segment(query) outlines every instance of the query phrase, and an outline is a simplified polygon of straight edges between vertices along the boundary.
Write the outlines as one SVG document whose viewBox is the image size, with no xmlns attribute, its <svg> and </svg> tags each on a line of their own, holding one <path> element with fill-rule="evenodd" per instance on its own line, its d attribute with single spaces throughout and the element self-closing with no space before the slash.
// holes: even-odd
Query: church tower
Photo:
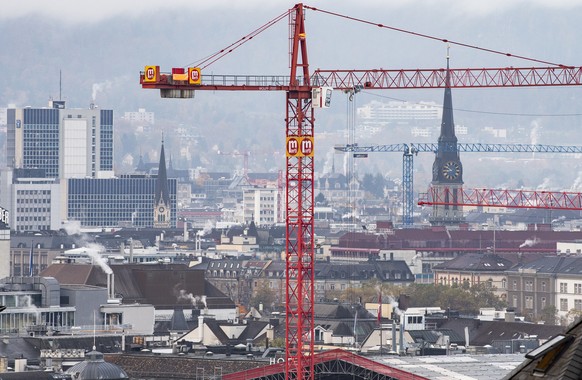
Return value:
<svg viewBox="0 0 582 380">
<path fill-rule="evenodd" d="M 431 184 L 436 194 L 447 202 L 456 203 L 462 201 L 463 171 L 458 149 L 453 117 L 452 96 L 450 85 L 449 59 L 447 56 L 447 69 L 445 81 L 445 88 L 440 135 L 438 139 L 438 148 L 432 170 L 432 180 Z M 462 206 L 450 205 L 433 205 L 432 214 L 429 220 L 432 225 L 455 225 L 464 222 Z"/>
<path fill-rule="evenodd" d="M 169 228 L 171 225 L 171 205 L 169 193 L 166 165 L 163 138 L 162 142 L 159 165 L 158 175 L 155 187 L 154 210 L 154 228 Z"/>
</svg>

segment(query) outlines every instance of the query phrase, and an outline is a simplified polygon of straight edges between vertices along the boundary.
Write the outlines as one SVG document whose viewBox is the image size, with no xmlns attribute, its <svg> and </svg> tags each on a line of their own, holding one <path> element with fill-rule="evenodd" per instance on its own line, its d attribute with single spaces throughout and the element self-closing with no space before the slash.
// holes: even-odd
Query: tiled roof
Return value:
<svg viewBox="0 0 582 380">
<path fill-rule="evenodd" d="M 172 309 L 177 305 L 189 305 L 201 308 L 206 306 L 210 309 L 217 308 L 235 308 L 234 303 L 214 286 L 204 279 L 204 270 L 189 269 L 187 265 L 181 264 L 155 265 L 133 264 L 111 265 L 114 276 L 114 285 L 115 293 L 122 298 L 124 303 L 141 303 L 150 304 L 159 309 Z M 84 284 L 104 287 L 108 284 L 105 273 L 96 266 L 71 264 L 52 264 L 41 275 L 55 277 L 59 283 L 70 284 Z M 202 296 L 206 296 L 206 305 L 202 304 Z"/>
<path fill-rule="evenodd" d="M 469 328 L 470 346 L 481 346 L 490 345 L 495 341 L 503 340 L 520 339 L 530 335 L 535 335 L 540 339 L 548 339 L 563 330 L 562 326 L 544 325 L 520 322 L 490 321 L 481 321 L 476 319 L 454 318 L 444 323 L 441 327 L 443 329 L 448 329 L 456 331 L 460 335 L 464 336 L 465 327 Z"/>
<path fill-rule="evenodd" d="M 582 275 L 582 257 L 578 256 L 547 256 L 537 260 L 520 265 L 519 268 L 515 268 L 514 271 L 521 269 L 532 269 L 540 273 L 573 274 Z"/>
<path fill-rule="evenodd" d="M 339 240 L 339 246 L 346 247 L 391 249 L 451 249 L 455 248 L 481 250 L 493 245 L 495 240 L 495 247 L 501 251 L 510 249 L 522 252 L 534 252 L 540 250 L 555 250 L 557 241 L 572 241 L 582 239 L 582 231 L 562 231 L 528 230 L 513 231 L 503 230 L 481 230 L 447 229 L 443 227 L 431 227 L 433 228 L 416 229 L 412 228 L 391 230 L 391 233 L 383 234 L 375 234 L 360 232 L 349 232 L 342 235 Z M 536 242 L 532 245 L 525 242 Z"/>
<path fill-rule="evenodd" d="M 513 264 L 510 260 L 503 258 L 498 255 L 490 254 L 466 253 L 462 255 L 435 266 L 434 269 L 451 270 L 477 271 L 492 272 L 504 272 L 513 266 Z"/>
<path fill-rule="evenodd" d="M 103 279 L 106 285 L 106 277 L 102 270 L 96 266 L 84 264 L 52 264 L 40 273 L 40 276 L 47 277 L 53 277 L 61 284 L 80 285 L 99 285 L 94 282 L 103 283 Z M 92 284 L 88 283 L 90 278 L 94 280 Z M 97 271 L 101 273 L 92 273 Z"/>
</svg>

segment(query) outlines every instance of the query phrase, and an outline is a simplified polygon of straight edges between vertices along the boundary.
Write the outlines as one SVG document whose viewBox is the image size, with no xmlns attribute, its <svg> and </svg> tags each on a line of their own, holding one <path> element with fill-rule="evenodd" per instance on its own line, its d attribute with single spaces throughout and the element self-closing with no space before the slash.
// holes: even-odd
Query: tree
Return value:
<svg viewBox="0 0 582 380">
<path fill-rule="evenodd" d="M 406 289 L 406 293 L 410 296 L 410 307 L 437 306 L 443 309 L 457 310 L 462 313 L 475 314 L 483 307 L 493 307 L 497 309 L 505 307 L 505 302 L 494 294 L 494 288 L 490 288 L 485 284 L 479 284 L 471 286 L 467 284 L 463 284 L 455 286 L 419 284 L 412 284 Z"/>
<path fill-rule="evenodd" d="M 545 322 L 545 324 L 554 325 L 556 325 L 557 319 L 558 310 L 555 305 L 548 305 L 541 310 L 539 318 L 540 320 Z"/>
<path fill-rule="evenodd" d="M 362 178 L 362 182 L 361 184 L 363 189 L 369 192 L 375 196 L 375 197 L 382 198 L 384 195 L 385 180 L 383 176 L 379 173 L 373 175 L 368 173 Z"/>
<path fill-rule="evenodd" d="M 266 310 L 271 310 L 275 306 L 276 296 L 276 292 L 269 287 L 270 282 L 266 280 L 259 280 L 257 285 L 254 290 L 254 294 L 253 295 L 250 302 L 250 306 L 254 307 L 258 309 L 261 303 Z"/>
</svg>

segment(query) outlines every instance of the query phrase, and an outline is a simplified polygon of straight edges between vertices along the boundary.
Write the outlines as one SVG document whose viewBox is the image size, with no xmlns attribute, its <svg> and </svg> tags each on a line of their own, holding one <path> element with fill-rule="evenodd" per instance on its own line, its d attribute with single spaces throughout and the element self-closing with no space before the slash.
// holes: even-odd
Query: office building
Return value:
<svg viewBox="0 0 582 380">
<path fill-rule="evenodd" d="M 75 178 L 67 180 L 67 220 L 72 221 L 78 221 L 82 227 L 153 227 L 155 219 L 154 215 L 155 193 L 158 177 L 146 175 L 124 175 L 117 178 L 100 179 L 86 178 Z M 169 202 L 170 227 L 176 227 L 176 180 L 170 178 L 167 182 Z"/>
<path fill-rule="evenodd" d="M 113 176 L 113 110 L 103 110 L 93 107 L 89 109 L 65 109 L 65 101 L 51 101 L 48 108 L 11 108 L 7 110 L 7 163 L 10 168 L 34 168 L 44 170 L 45 176 L 51 178 L 105 178 Z"/>
</svg>

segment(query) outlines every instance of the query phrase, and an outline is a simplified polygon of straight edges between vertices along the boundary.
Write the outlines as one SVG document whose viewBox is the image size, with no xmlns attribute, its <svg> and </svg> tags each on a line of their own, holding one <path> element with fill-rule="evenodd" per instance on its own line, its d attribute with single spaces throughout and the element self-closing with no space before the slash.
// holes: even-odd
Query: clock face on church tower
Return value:
<svg viewBox="0 0 582 380">
<path fill-rule="evenodd" d="M 443 165 L 442 170 L 443 175 L 446 179 L 451 180 L 457 179 L 459 177 L 461 170 L 460 165 L 456 162 L 453 161 L 449 161 Z"/>
</svg>

